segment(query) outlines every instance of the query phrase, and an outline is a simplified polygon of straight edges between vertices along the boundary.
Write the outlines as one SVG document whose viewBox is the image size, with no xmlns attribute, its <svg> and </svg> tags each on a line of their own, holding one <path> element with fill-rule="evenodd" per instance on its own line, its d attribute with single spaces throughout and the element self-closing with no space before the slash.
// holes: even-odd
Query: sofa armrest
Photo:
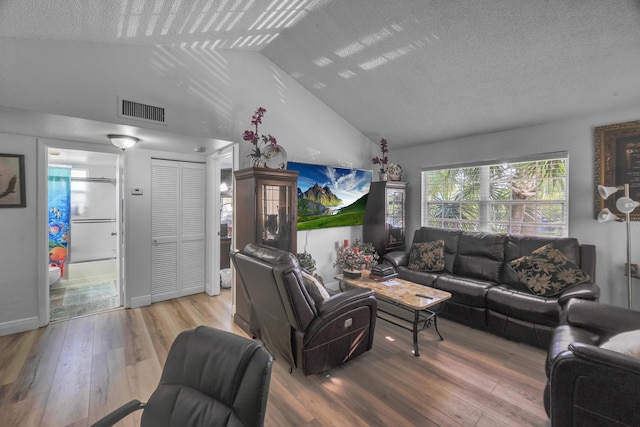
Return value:
<svg viewBox="0 0 640 427">
<path fill-rule="evenodd" d="M 334 337 L 336 332 L 335 328 L 352 331 L 359 327 L 366 327 L 369 331 L 366 345 L 367 349 L 372 348 L 376 321 L 377 303 L 373 291 L 361 288 L 356 288 L 335 295 L 316 306 L 318 310 L 318 315 L 309 325 L 304 334 L 304 347 L 319 345 Z"/>
<path fill-rule="evenodd" d="M 574 343 L 569 346 L 569 350 L 559 354 L 552 366 L 548 391 L 551 425 L 556 426 L 593 425 L 640 425 L 640 412 L 636 411 L 640 402 L 637 391 L 637 385 L 640 380 L 640 359 L 600 348 L 589 344 Z"/>
<path fill-rule="evenodd" d="M 592 331 L 596 331 L 606 336 L 609 336 L 637 329 L 640 329 L 640 311 L 631 310 L 626 308 L 603 304 L 597 302 L 579 299 L 571 299 L 567 304 L 565 310 L 565 322 L 570 325 L 580 327 Z"/>
<path fill-rule="evenodd" d="M 383 259 L 389 262 L 395 268 L 402 266 L 407 266 L 409 259 L 409 253 L 402 251 L 395 251 L 387 253 L 383 256 Z"/>
<path fill-rule="evenodd" d="M 324 317 L 329 316 L 333 312 L 340 309 L 342 306 L 351 304 L 358 301 L 362 300 L 365 305 L 368 298 L 373 298 L 373 291 L 369 289 L 359 288 L 353 288 L 355 289 L 350 289 L 344 292 L 337 293 L 319 304 L 315 304 L 320 316 Z"/>
<path fill-rule="evenodd" d="M 636 375 L 640 375 L 640 359 L 626 354 L 602 348 L 588 344 L 580 343 L 573 343 L 569 345 L 569 349 L 576 357 L 596 365 L 604 365 L 616 369 L 627 371 Z"/>
<path fill-rule="evenodd" d="M 595 301 L 599 300 L 600 293 L 600 289 L 598 285 L 591 283 L 587 283 L 575 286 L 568 289 L 562 293 L 558 296 L 558 303 L 563 306 L 572 298 L 577 298 L 585 300 Z"/>
</svg>

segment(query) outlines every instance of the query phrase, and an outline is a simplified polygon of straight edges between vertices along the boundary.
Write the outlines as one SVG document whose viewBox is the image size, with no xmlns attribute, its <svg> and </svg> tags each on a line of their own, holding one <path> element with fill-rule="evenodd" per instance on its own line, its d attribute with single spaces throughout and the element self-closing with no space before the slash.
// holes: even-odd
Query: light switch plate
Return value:
<svg viewBox="0 0 640 427">
<path fill-rule="evenodd" d="M 143 189 L 140 187 L 131 187 L 130 189 L 131 195 L 143 195 Z"/>
</svg>

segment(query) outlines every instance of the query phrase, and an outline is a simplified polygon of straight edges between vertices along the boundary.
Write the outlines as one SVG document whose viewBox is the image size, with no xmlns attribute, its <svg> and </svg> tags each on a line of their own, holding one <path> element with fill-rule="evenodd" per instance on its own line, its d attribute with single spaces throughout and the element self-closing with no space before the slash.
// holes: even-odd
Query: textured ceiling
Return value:
<svg viewBox="0 0 640 427">
<path fill-rule="evenodd" d="M 445 1 L 409 0 L 126 0 L 4 0 L 0 2 L 0 36 L 138 44 L 195 46 L 201 48 L 258 50 L 375 142 L 385 136 L 393 146 L 406 146 L 640 106 L 640 0 L 489 0 Z"/>
</svg>

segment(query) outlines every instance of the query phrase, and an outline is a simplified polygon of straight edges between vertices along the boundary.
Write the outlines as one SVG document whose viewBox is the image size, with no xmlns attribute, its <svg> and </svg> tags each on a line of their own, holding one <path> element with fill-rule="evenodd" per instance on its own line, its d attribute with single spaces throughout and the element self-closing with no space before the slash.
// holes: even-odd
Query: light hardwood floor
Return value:
<svg viewBox="0 0 640 427">
<path fill-rule="evenodd" d="M 327 373 L 306 377 L 297 370 L 292 375 L 280 360 L 274 361 L 265 425 L 270 426 L 529 426 L 548 426 L 549 422 L 542 405 L 545 351 L 513 342 L 440 318 L 439 329 L 446 340 L 440 341 L 432 329 L 420 333 L 421 357 L 413 357 L 410 332 L 381 321 L 376 322 L 374 349 Z M 0 338 L 0 426 L 87 426 L 106 413 L 133 398 L 145 400 L 156 387 L 170 345 L 181 330 L 203 324 L 245 335 L 232 321 L 229 290 L 224 290 L 220 296 L 212 297 L 202 294 L 172 300 L 137 309 L 123 309 L 52 324 L 45 328 Z M 124 426 L 138 426 L 140 412 L 118 424 Z"/>
</svg>

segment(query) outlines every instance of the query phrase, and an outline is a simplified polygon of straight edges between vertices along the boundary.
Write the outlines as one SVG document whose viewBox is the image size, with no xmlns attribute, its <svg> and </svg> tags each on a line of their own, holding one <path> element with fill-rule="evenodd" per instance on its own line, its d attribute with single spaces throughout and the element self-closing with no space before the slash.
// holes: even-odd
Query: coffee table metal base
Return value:
<svg viewBox="0 0 640 427">
<path fill-rule="evenodd" d="M 412 332 L 413 338 L 414 356 L 419 357 L 420 355 L 418 340 L 418 332 L 428 328 L 433 325 L 436 332 L 441 340 L 444 340 L 437 327 L 437 312 L 430 309 L 419 310 L 410 308 L 387 299 L 378 297 L 378 299 L 382 302 L 407 313 L 406 317 L 392 311 L 378 305 L 378 312 L 384 314 L 377 317 L 383 320 Z M 407 327 L 407 323 L 411 325 L 411 327 Z M 400 320 L 406 323 L 402 323 L 398 320 Z M 407 317 L 411 317 L 409 320 Z M 391 318 L 385 317 L 390 316 Z"/>
</svg>

